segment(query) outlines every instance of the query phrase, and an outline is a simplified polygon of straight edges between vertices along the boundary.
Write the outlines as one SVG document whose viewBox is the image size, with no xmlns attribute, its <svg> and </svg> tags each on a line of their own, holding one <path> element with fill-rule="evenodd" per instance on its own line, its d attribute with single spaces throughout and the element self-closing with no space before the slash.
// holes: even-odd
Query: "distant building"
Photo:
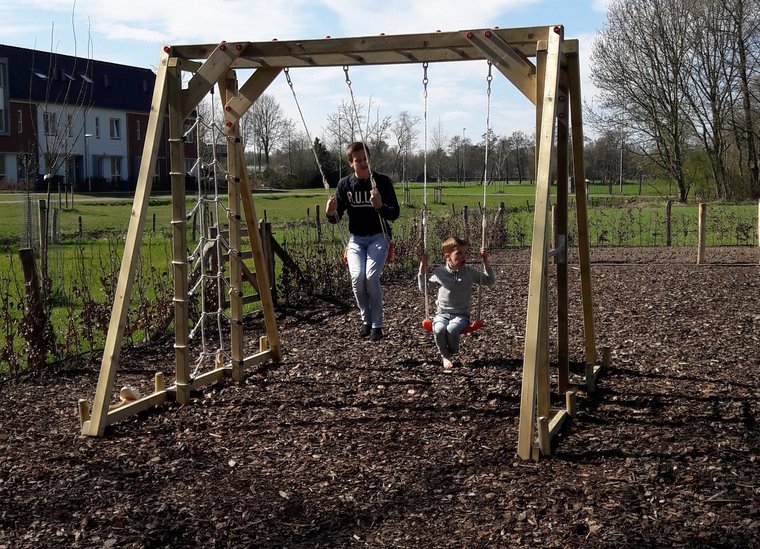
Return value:
<svg viewBox="0 0 760 549">
<path fill-rule="evenodd" d="M 47 174 L 76 191 L 133 191 L 135 187 L 144 148 L 155 79 L 152 70 L 0 44 L 0 189 L 24 189 L 30 181 L 38 189 L 46 188 L 43 177 Z M 153 190 L 169 190 L 169 169 L 166 152 L 166 142 L 162 138 L 159 148 L 153 184 Z M 185 150 L 185 172 L 195 164 L 196 151 L 193 138 L 188 138 Z M 165 121 L 163 131 L 167 132 Z"/>
</svg>

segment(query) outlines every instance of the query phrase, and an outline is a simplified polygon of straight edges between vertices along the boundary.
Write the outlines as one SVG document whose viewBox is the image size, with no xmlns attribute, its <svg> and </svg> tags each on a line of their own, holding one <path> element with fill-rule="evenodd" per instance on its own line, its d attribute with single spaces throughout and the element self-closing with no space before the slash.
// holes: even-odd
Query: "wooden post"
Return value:
<svg viewBox="0 0 760 549">
<path fill-rule="evenodd" d="M 705 246 L 706 215 L 706 204 L 701 202 L 698 206 L 698 232 L 697 265 L 701 265 L 704 260 Z"/>
<path fill-rule="evenodd" d="M 47 272 L 47 255 L 48 233 L 47 203 L 44 199 L 40 199 L 38 204 L 39 208 L 39 238 L 40 270 L 42 276 L 44 277 Z"/>
<path fill-rule="evenodd" d="M 666 225 L 666 246 L 672 246 L 672 200 L 668 199 L 666 202 L 666 215 L 665 219 Z"/>
<path fill-rule="evenodd" d="M 172 276 L 174 284 L 173 304 L 175 333 L 174 338 L 174 348 L 176 372 L 176 401 L 180 404 L 188 404 L 190 399 L 190 386 L 191 380 L 189 343 L 190 331 L 188 287 L 187 235 L 186 184 L 184 164 L 183 113 L 184 106 L 181 90 L 181 74 L 179 66 L 171 66 L 167 74 L 167 88 L 169 92 L 168 108 L 168 150 L 172 204 L 171 230 L 172 234 Z"/>
<path fill-rule="evenodd" d="M 317 233 L 317 243 L 322 243 L 322 229 L 320 215 L 320 208 L 318 204 L 315 207 L 315 225 Z"/>
<path fill-rule="evenodd" d="M 469 233 L 468 210 L 468 206 L 464 205 L 462 209 L 463 226 L 464 238 L 468 239 L 469 237 Z"/>
<path fill-rule="evenodd" d="M 540 416 L 537 420 L 537 429 L 538 445 L 541 455 L 547 456 L 551 454 L 551 448 L 549 428 L 549 422 L 547 416 Z"/>
<path fill-rule="evenodd" d="M 56 245 L 59 241 L 59 209 L 54 208 L 52 214 L 52 242 Z"/>
<path fill-rule="evenodd" d="M 78 227 L 79 239 L 81 240 L 83 237 L 83 227 L 82 218 L 80 215 L 78 218 Z"/>
<path fill-rule="evenodd" d="M 26 314 L 30 321 L 31 331 L 28 341 L 34 341 L 34 347 L 27 357 L 29 369 L 38 369 L 44 366 L 46 359 L 46 352 L 47 346 L 44 341 L 43 333 L 45 320 L 40 293 L 40 284 L 35 262 L 34 251 L 29 248 L 19 249 L 19 254 L 25 282 L 27 303 L 27 310 Z"/>
<path fill-rule="evenodd" d="M 560 90 L 558 95 L 557 116 L 556 174 L 557 180 L 556 204 L 553 208 L 554 240 L 557 288 L 557 323 L 558 391 L 561 395 L 569 389 L 569 293 L 567 255 L 568 209 L 569 149 L 568 130 L 569 98 L 566 90 Z"/>
<path fill-rule="evenodd" d="M 568 413 L 571 417 L 574 417 L 576 413 L 576 391 L 568 391 L 565 393 L 566 405 L 566 409 Z"/>
<path fill-rule="evenodd" d="M 267 221 L 262 221 L 260 224 L 260 230 L 262 245 L 262 250 L 269 277 L 270 289 L 272 296 L 272 302 L 275 307 L 277 304 L 277 295 L 275 279 L 275 263 L 272 245 L 272 232 L 271 223 Z"/>
</svg>

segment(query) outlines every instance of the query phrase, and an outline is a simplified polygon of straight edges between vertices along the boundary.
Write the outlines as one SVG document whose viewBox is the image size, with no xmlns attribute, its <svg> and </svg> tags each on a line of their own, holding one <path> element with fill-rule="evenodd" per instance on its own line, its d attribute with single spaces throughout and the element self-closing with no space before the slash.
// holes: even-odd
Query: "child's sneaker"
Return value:
<svg viewBox="0 0 760 549">
<path fill-rule="evenodd" d="M 360 329 L 359 333 L 360 337 L 365 338 L 369 336 L 371 332 L 371 327 L 369 324 L 365 324 L 363 323 Z"/>
<path fill-rule="evenodd" d="M 371 340 L 374 341 L 378 341 L 383 338 L 383 335 L 382 328 L 378 327 L 376 328 L 372 328 L 371 331 Z"/>
</svg>

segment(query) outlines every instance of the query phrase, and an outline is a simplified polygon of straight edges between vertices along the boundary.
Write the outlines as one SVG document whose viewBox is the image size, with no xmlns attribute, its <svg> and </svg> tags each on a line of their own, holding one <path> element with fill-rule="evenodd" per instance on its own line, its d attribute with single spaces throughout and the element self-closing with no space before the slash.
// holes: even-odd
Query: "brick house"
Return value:
<svg viewBox="0 0 760 549">
<path fill-rule="evenodd" d="M 0 189 L 26 189 L 31 182 L 38 191 L 46 187 L 45 174 L 79 192 L 134 191 L 142 154 L 156 75 L 148 69 L 22 48 L 0 44 Z M 166 142 L 161 140 L 153 185 L 153 190 L 169 190 Z M 195 163 L 196 151 L 191 138 L 185 147 L 186 170 Z"/>
</svg>

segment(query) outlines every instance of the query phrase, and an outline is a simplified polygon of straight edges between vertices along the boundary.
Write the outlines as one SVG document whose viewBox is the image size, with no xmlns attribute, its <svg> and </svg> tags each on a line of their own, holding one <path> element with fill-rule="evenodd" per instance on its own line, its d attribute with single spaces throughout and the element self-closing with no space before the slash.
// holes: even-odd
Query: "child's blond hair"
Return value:
<svg viewBox="0 0 760 549">
<path fill-rule="evenodd" d="M 444 255 L 452 253 L 457 247 L 462 248 L 469 249 L 470 247 L 469 242 L 459 237 L 451 236 L 443 240 L 441 247 Z"/>
</svg>

